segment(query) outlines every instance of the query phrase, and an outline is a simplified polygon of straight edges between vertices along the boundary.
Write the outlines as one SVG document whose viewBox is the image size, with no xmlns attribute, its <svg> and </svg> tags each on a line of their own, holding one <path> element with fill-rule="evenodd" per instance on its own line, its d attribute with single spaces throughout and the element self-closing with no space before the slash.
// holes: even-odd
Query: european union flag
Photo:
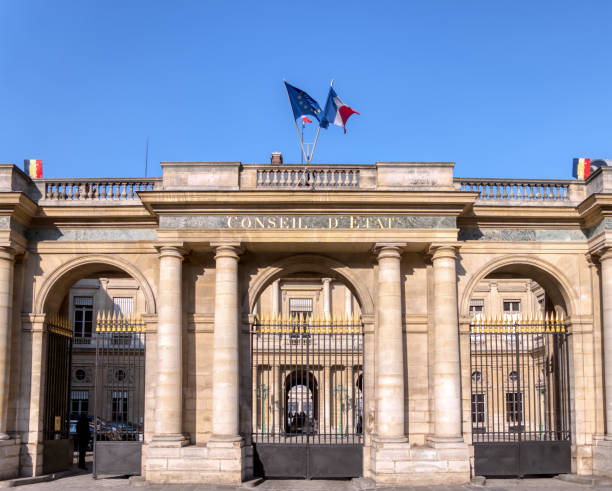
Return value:
<svg viewBox="0 0 612 491">
<path fill-rule="evenodd" d="M 320 121 L 320 115 L 322 112 L 318 103 L 310 96 L 305 92 L 285 82 L 284 81 L 293 112 L 295 120 L 304 115 L 309 116 L 313 116 Z"/>
</svg>

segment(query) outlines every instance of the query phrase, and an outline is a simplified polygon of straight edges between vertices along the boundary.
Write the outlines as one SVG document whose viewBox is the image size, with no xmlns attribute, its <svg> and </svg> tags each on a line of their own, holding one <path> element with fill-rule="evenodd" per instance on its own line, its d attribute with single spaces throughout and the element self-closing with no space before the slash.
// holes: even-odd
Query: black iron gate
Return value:
<svg viewBox="0 0 612 491">
<path fill-rule="evenodd" d="M 47 348 L 46 371 L 46 384 L 43 429 L 44 436 L 43 457 L 43 474 L 52 473 L 68 469 L 72 466 L 73 456 L 73 444 L 70 439 L 69 428 L 70 381 L 72 340 L 72 327 L 66 319 L 56 316 L 47 321 Z"/>
<path fill-rule="evenodd" d="M 518 476 L 569 473 L 571 468 L 568 336 L 563 319 L 555 314 L 527 318 L 518 316 L 504 320 L 478 317 L 472 324 L 470 337 L 471 357 L 471 411 L 475 474 L 489 476 Z"/>
<path fill-rule="evenodd" d="M 137 475 L 141 474 L 142 446 L 144 431 L 145 348 L 145 326 L 142 319 L 113 313 L 98 316 L 96 328 L 96 358 L 94 432 L 94 477 L 101 475 Z"/>
<path fill-rule="evenodd" d="M 292 478 L 341 478 L 361 476 L 363 467 L 363 331 L 360 319 L 356 315 L 339 319 L 321 319 L 303 315 L 294 316 L 290 318 L 273 315 L 256 320 L 251 329 L 252 405 L 252 440 L 254 448 L 255 474 L 265 477 Z"/>
</svg>

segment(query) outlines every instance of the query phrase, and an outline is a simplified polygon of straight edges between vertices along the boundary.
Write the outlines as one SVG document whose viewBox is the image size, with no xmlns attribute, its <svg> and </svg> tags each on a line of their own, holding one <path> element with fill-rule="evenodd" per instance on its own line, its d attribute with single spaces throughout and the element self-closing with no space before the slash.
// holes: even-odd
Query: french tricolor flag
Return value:
<svg viewBox="0 0 612 491">
<path fill-rule="evenodd" d="M 322 128 L 327 128 L 329 124 L 332 124 L 343 127 L 345 134 L 346 132 L 346 123 L 349 117 L 353 114 L 360 114 L 356 111 L 342 102 L 342 101 L 331 86 L 330 89 L 324 111 L 323 117 L 320 124 Z"/>
</svg>

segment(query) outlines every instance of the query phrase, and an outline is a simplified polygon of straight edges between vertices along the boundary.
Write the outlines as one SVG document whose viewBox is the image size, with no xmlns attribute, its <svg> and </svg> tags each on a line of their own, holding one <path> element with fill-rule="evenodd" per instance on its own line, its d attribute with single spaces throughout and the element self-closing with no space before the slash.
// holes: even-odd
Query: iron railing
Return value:
<svg viewBox="0 0 612 491">
<path fill-rule="evenodd" d="M 94 435 L 94 475 L 119 473 L 132 474 L 140 473 L 140 459 L 130 460 L 134 454 L 141 451 L 140 447 L 136 448 L 131 444 L 142 442 L 144 433 L 144 407 L 146 328 L 142 318 L 131 315 L 124 316 L 116 313 L 98 315 L 96 326 L 96 398 L 94 419 L 96 428 Z M 117 445 L 126 442 L 130 444 L 121 448 Z"/>
<path fill-rule="evenodd" d="M 70 380 L 72 344 L 72 327 L 68 320 L 58 316 L 53 316 L 47 323 L 48 340 L 47 345 L 47 354 L 45 406 L 43 431 L 45 440 L 60 440 L 69 438 L 70 424 Z"/>
<path fill-rule="evenodd" d="M 540 315 L 510 316 L 505 319 L 477 316 L 471 326 L 470 337 L 471 355 L 470 359 L 471 391 L 472 438 L 474 443 L 549 441 L 570 441 L 570 410 L 569 387 L 568 336 L 563 318 L 556 314 Z"/>
<path fill-rule="evenodd" d="M 358 316 L 339 318 L 320 318 L 302 314 L 287 317 L 273 314 L 256 319 L 252 326 L 251 333 L 253 431 L 252 436 L 253 442 L 259 444 L 329 445 L 359 444 L 363 443 L 363 405 L 364 395 L 363 372 L 363 333 L 362 324 Z"/>
</svg>

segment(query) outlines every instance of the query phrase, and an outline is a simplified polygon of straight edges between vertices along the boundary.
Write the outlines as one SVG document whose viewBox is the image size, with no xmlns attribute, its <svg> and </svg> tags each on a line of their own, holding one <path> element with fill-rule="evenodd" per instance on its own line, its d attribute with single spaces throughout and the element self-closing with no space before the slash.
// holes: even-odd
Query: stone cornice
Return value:
<svg viewBox="0 0 612 491">
<path fill-rule="evenodd" d="M 377 191 L 330 192 L 289 190 L 290 191 L 234 191 L 216 192 L 152 191 L 139 193 L 140 198 L 146 208 L 155 214 L 173 214 L 223 212 L 227 214 L 234 213 L 301 213 L 317 212 L 336 213 L 405 213 L 425 215 L 458 215 L 470 207 L 477 197 L 477 193 L 471 193 L 450 191 L 446 192 L 411 192 Z"/>
<path fill-rule="evenodd" d="M 36 213 L 38 208 L 35 202 L 31 200 L 28 196 L 20 192 L 2 192 L 0 195 L 0 216 L 10 216 L 14 218 L 25 225 L 29 224 Z"/>
<path fill-rule="evenodd" d="M 593 194 L 578 205 L 577 210 L 579 213 L 584 228 L 589 228 L 595 226 L 604 218 L 612 216 L 612 196 L 605 194 Z"/>
</svg>

